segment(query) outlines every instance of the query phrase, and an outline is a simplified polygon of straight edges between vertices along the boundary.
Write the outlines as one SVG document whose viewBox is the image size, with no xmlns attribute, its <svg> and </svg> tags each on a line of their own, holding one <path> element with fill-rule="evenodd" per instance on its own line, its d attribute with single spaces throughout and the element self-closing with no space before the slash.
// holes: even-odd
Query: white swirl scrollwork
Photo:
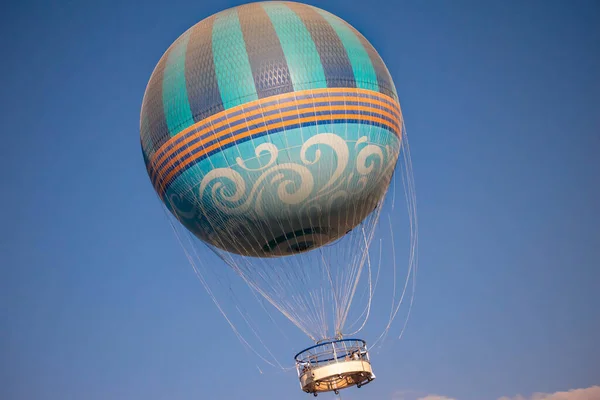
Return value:
<svg viewBox="0 0 600 400">
<path fill-rule="evenodd" d="M 358 149 L 359 145 L 360 145 L 367 142 L 368 140 L 369 139 L 365 136 L 363 136 L 359 138 L 355 144 L 355 149 Z"/>
<path fill-rule="evenodd" d="M 228 195 L 224 192 L 226 188 L 221 181 L 214 184 L 212 188 L 212 197 L 214 198 L 218 195 L 229 202 L 236 202 L 240 200 L 246 191 L 246 185 L 242 176 L 236 171 L 230 168 L 218 168 L 209 172 L 202 180 L 199 191 L 201 199 L 206 188 L 209 183 L 216 179 L 227 180 L 233 182 L 235 190 L 234 194 Z"/>
<path fill-rule="evenodd" d="M 309 161 L 306 157 L 307 150 L 314 145 L 321 144 L 329 146 L 334 152 L 337 158 L 337 165 L 335 170 L 327 183 L 320 188 L 319 193 L 320 193 L 326 190 L 337 181 L 344 171 L 348 163 L 349 156 L 348 147 L 345 140 L 333 133 L 323 133 L 314 136 L 307 140 L 302 147 L 300 155 L 302 162 L 307 165 L 316 164 L 320 159 L 322 150 L 318 149 L 315 152 L 315 158 L 313 161 Z"/>
<path fill-rule="evenodd" d="M 384 159 L 383 153 L 380 147 L 373 145 L 367 145 L 359 152 L 356 158 L 356 169 L 360 175 L 368 175 L 372 173 L 376 163 L 372 160 L 368 162 L 369 157 L 373 156 L 377 156 L 379 159 L 379 165 L 381 169 Z"/>
<path fill-rule="evenodd" d="M 248 168 L 247 161 L 237 157 L 236 162 L 237 171 L 232 168 L 218 168 L 210 171 L 202 179 L 198 193 L 201 200 L 209 195 L 210 205 L 226 215 L 239 215 L 249 212 L 263 219 L 269 213 L 287 213 L 291 206 L 301 205 L 300 212 L 321 211 L 332 208 L 334 203 L 338 204 L 360 195 L 361 191 L 375 189 L 389 168 L 393 168 L 396 158 L 389 155 L 395 152 L 389 148 L 370 143 L 366 135 L 361 137 L 356 141 L 354 148 L 349 148 L 345 139 L 333 133 L 322 133 L 311 137 L 299 149 L 300 163 L 288 163 L 277 164 L 280 151 L 273 143 L 262 143 L 254 149 L 256 160 L 268 152 L 269 158 L 265 165 L 257 168 Z M 325 145 L 333 154 L 323 158 L 323 150 Z M 350 150 L 352 150 L 353 167 L 349 172 Z M 314 146 L 318 146 L 311 157 L 308 151 Z M 284 208 L 276 207 L 273 201 L 281 202 Z M 316 182 L 313 173 L 318 177 Z"/>
<path fill-rule="evenodd" d="M 244 196 L 246 192 L 246 183 L 240 174 L 230 168 L 220 168 L 210 171 L 202 180 L 199 191 L 200 198 L 204 196 L 207 186 L 214 180 L 220 180 L 212 186 L 211 195 L 214 206 L 224 213 L 231 215 L 239 215 L 248 212 L 254 203 L 254 211 L 260 214 L 264 214 L 262 206 L 257 204 L 254 200 L 259 190 L 270 175 L 277 173 L 269 182 L 274 185 L 278 182 L 277 195 L 283 203 L 292 205 L 300 203 L 308 197 L 314 188 L 314 180 L 308 168 L 298 164 L 286 163 L 269 168 L 257 179 L 245 200 L 242 204 L 237 204 Z M 297 183 L 290 179 L 284 179 L 285 175 L 279 171 L 286 171 L 296 173 L 301 182 Z M 233 183 L 235 190 L 233 194 L 227 195 L 223 180 Z M 260 198 L 262 201 L 262 192 Z"/>
<path fill-rule="evenodd" d="M 236 163 L 242 168 L 247 171 L 260 171 L 268 168 L 275 163 L 278 157 L 278 149 L 274 144 L 270 143 L 263 143 L 259 145 L 255 148 L 255 153 L 257 160 L 261 155 L 262 153 L 267 152 L 270 154 L 270 158 L 267 164 L 261 167 L 254 169 L 247 167 L 244 160 L 240 157 L 236 157 Z"/>
</svg>

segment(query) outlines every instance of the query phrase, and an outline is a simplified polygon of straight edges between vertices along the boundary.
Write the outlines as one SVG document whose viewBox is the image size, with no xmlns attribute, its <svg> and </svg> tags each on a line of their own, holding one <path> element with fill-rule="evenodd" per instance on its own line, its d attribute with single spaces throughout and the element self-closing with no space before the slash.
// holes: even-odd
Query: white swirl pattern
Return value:
<svg viewBox="0 0 600 400">
<path fill-rule="evenodd" d="M 274 143 L 262 143 L 251 150 L 252 157 L 236 157 L 234 165 L 207 170 L 197 186 L 190 192 L 169 194 L 168 201 L 172 212 L 199 238 L 220 248 L 238 253 L 263 257 L 274 254 L 262 249 L 265 245 L 281 235 L 304 230 L 313 226 L 313 221 L 328 221 L 322 233 L 314 232 L 303 239 L 313 242 L 316 247 L 337 239 L 365 219 L 385 193 L 398 158 L 400 147 L 394 143 L 376 136 L 370 140 L 366 135 L 353 140 L 345 139 L 346 134 L 322 133 L 317 134 L 295 147 L 278 148 Z M 276 247 L 285 253 L 289 251 L 287 241 Z"/>
<path fill-rule="evenodd" d="M 255 154 L 257 158 L 266 152 L 270 155 L 268 162 L 260 168 L 249 168 L 241 157 L 236 158 L 237 166 L 244 171 L 261 173 L 257 179 L 245 178 L 237 171 L 232 168 L 218 168 L 211 171 L 202 179 L 198 193 L 202 202 L 206 202 L 206 193 L 210 186 L 210 203 L 224 214 L 231 216 L 254 212 L 259 216 L 265 216 L 264 191 L 274 193 L 283 206 L 302 206 L 305 210 L 309 208 L 321 209 L 323 205 L 331 205 L 334 201 L 365 189 L 367 185 L 372 186 L 378 183 L 395 164 L 397 159 L 397 153 L 388 148 L 385 155 L 380 146 L 369 144 L 366 136 L 359 138 L 354 145 L 358 152 L 354 157 L 355 164 L 351 171 L 347 171 L 350 155 L 346 140 L 334 133 L 321 133 L 310 138 L 300 148 L 300 160 L 302 164 L 289 162 L 276 165 L 280 150 L 273 143 L 264 143 L 256 147 Z M 318 147 L 311 158 L 307 154 L 310 148 L 317 145 L 328 147 L 336 157 L 322 157 L 322 148 Z M 355 175 L 355 171 L 359 174 L 358 187 L 350 183 Z M 248 194 L 247 187 L 253 180 L 253 185 Z M 273 190 L 265 189 L 268 185 L 272 186 Z M 326 203 L 319 203 L 322 198 Z M 318 177 L 313 176 L 317 172 Z"/>
</svg>

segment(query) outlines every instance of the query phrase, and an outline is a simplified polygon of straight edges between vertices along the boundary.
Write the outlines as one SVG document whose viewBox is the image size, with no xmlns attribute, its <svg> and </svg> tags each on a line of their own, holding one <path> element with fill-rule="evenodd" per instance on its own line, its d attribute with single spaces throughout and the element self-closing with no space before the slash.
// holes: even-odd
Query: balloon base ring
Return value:
<svg viewBox="0 0 600 400">
<path fill-rule="evenodd" d="M 354 386 L 360 388 L 375 379 L 365 341 L 357 339 L 343 339 L 321 343 L 304 350 L 296 355 L 295 360 L 301 387 L 304 392 L 315 394 L 332 391 L 337 394 L 340 390 Z"/>
</svg>

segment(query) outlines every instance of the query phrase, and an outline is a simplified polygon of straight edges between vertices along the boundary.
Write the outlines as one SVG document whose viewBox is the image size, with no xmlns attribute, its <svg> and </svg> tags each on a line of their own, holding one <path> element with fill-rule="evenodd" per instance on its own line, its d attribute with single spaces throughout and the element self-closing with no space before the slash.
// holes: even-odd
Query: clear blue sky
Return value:
<svg viewBox="0 0 600 400">
<path fill-rule="evenodd" d="M 600 155 L 600 4 L 596 1 L 434 1 L 332 0 L 312 3 L 338 15 L 357 27 L 378 49 L 395 79 L 411 140 L 420 218 L 420 270 L 417 302 L 406 336 L 378 358 L 376 383 L 358 391 L 352 390 L 343 398 L 389 400 L 398 391 L 442 394 L 464 400 L 486 400 L 519 393 L 550 392 L 600 384 Z M 306 399 L 293 373 L 258 374 L 255 365 L 227 327 L 187 265 L 156 200 L 145 171 L 139 146 L 139 112 L 145 85 L 160 55 L 177 36 L 200 19 L 239 2 L 172 0 L 78 2 L 61 0 L 54 2 L 14 2 L 2 6 L 0 28 L 1 70 L 0 222 L 0 398 L 10 400 Z"/>
</svg>

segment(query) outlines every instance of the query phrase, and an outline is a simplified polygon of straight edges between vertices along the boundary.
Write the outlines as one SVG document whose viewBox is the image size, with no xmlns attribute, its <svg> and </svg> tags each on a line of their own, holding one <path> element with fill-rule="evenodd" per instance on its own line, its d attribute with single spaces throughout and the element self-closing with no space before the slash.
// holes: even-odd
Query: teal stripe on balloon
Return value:
<svg viewBox="0 0 600 400">
<path fill-rule="evenodd" d="M 175 136 L 182 130 L 194 123 L 193 116 L 189 104 L 186 84 L 185 71 L 185 56 L 191 30 L 187 31 L 176 43 L 169 52 L 165 66 L 163 78 L 162 97 L 166 120 L 170 136 Z"/>
<path fill-rule="evenodd" d="M 217 14 L 214 22 L 212 34 L 212 46 L 214 65 L 222 101 L 225 110 L 250 101 L 257 100 L 258 97 L 242 31 L 236 8 Z"/>
<path fill-rule="evenodd" d="M 284 3 L 274 2 L 266 2 L 261 4 L 270 18 L 278 37 L 286 59 L 293 85 L 295 91 L 322 88 L 326 88 L 327 84 L 324 70 L 319 53 L 310 33 L 299 16 Z"/>
<path fill-rule="evenodd" d="M 377 75 L 368 53 L 359 39 L 348 25 L 343 21 L 331 14 L 321 9 L 316 10 L 323 16 L 336 32 L 342 43 L 348 55 L 353 71 L 357 88 L 379 91 Z"/>
</svg>

